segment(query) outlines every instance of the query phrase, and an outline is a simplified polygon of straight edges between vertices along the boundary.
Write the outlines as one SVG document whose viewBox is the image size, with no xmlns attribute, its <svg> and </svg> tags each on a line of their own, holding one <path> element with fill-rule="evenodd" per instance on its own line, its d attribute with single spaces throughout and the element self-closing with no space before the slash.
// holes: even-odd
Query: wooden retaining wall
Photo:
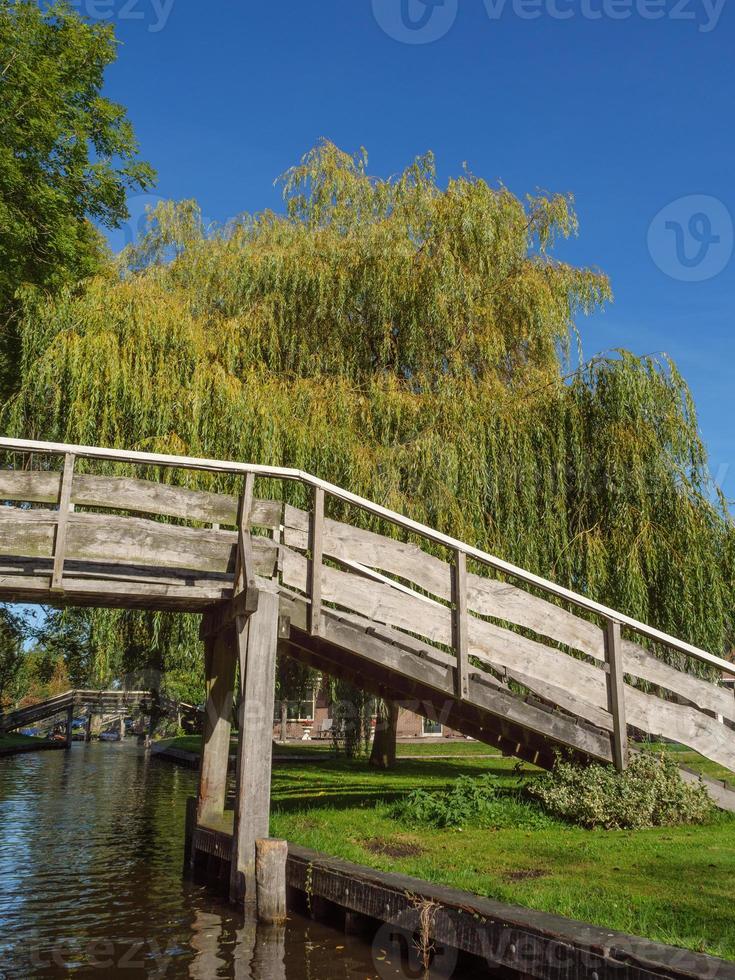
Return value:
<svg viewBox="0 0 735 980">
<path fill-rule="evenodd" d="M 376 870 L 289 844 L 287 875 L 290 908 L 377 939 L 385 946 L 398 931 L 412 937 L 418 930 L 421 911 L 429 909 L 431 938 L 441 952 L 444 966 L 457 960 L 455 977 L 462 977 L 461 955 L 486 964 L 488 970 L 511 971 L 503 975 L 548 980 L 735 980 L 735 963 L 558 916 L 495 901 L 411 877 Z M 187 852 L 196 866 L 209 865 L 209 871 L 220 880 L 227 880 L 231 835 L 195 824 L 195 801 L 191 799 L 187 815 Z"/>
</svg>

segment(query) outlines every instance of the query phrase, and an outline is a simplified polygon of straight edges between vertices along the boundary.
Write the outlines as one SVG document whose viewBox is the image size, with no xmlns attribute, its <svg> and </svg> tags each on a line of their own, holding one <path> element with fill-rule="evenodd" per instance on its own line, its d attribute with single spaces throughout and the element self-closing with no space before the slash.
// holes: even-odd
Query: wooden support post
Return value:
<svg viewBox="0 0 735 980">
<path fill-rule="evenodd" d="M 122 714 L 119 718 L 119 730 L 120 740 L 123 741 L 125 737 L 126 732 L 125 723 L 125 718 Z"/>
<path fill-rule="evenodd" d="M 68 522 L 68 517 L 73 507 L 71 501 L 75 455 L 68 452 L 65 456 L 64 468 L 61 480 L 56 531 L 54 549 L 54 560 L 51 583 L 51 591 L 63 591 L 63 573 Z"/>
<path fill-rule="evenodd" d="M 617 770 L 622 771 L 626 768 L 628 759 L 627 725 L 626 721 L 625 704 L 624 674 L 622 660 L 621 635 L 620 624 L 613 620 L 606 620 L 604 632 L 608 707 L 613 719 L 612 747 L 613 761 Z"/>
<path fill-rule="evenodd" d="M 92 732 L 92 716 L 91 711 L 87 716 L 85 726 L 85 742 L 91 742 Z"/>
<path fill-rule="evenodd" d="M 261 591 L 257 611 L 246 620 L 242 616 L 237 619 L 237 639 L 240 669 L 240 689 L 239 732 L 236 779 L 235 813 L 231 863 L 230 898 L 236 902 L 242 901 L 254 911 L 256 906 L 256 874 L 255 841 L 268 836 L 269 825 L 272 742 L 275 689 L 275 668 L 279 626 L 279 598 L 275 592 Z"/>
<path fill-rule="evenodd" d="M 235 675 L 236 653 L 233 630 L 223 630 L 215 635 L 205 636 L 205 671 L 207 695 L 205 705 L 203 742 L 197 812 L 197 822 L 206 824 L 208 819 L 221 817 L 224 810 L 225 801 Z"/>
<path fill-rule="evenodd" d="M 453 644 L 457 658 L 456 677 L 456 695 L 458 699 L 463 700 L 467 699 L 469 695 L 468 654 L 468 618 L 466 554 L 462 551 L 457 550 L 452 568 L 452 596 L 454 605 L 453 616 Z"/>
<path fill-rule="evenodd" d="M 74 703 L 72 702 L 67 709 L 66 718 L 66 749 L 70 748 L 72 743 L 72 729 L 74 714 Z"/>
<path fill-rule="evenodd" d="M 280 924 L 286 921 L 287 914 L 286 901 L 286 866 L 288 851 L 287 841 L 266 838 L 256 840 L 256 867 L 257 907 L 258 921 L 267 924 Z"/>
<path fill-rule="evenodd" d="M 314 490 L 313 511 L 310 524 L 309 543 L 311 554 L 311 560 L 309 568 L 309 595 L 311 601 L 309 615 L 309 630 L 312 635 L 318 635 L 320 631 L 320 623 L 322 603 L 322 577 L 323 549 L 324 499 L 324 490 L 317 486 Z"/>
</svg>

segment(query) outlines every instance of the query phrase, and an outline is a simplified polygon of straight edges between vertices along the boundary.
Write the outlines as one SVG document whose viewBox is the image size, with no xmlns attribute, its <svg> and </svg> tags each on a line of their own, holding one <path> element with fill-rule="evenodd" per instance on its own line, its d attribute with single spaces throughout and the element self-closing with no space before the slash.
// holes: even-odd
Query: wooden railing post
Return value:
<svg viewBox="0 0 735 980">
<path fill-rule="evenodd" d="M 612 744 L 614 765 L 619 772 L 626 768 L 628 756 L 627 729 L 625 706 L 625 696 L 620 623 L 611 619 L 605 621 L 604 636 L 608 708 L 612 716 L 613 723 Z"/>
<path fill-rule="evenodd" d="M 51 590 L 60 592 L 63 588 L 63 573 L 66 543 L 68 520 L 69 514 L 73 508 L 71 501 L 75 455 L 68 452 L 65 456 L 64 468 L 60 484 L 60 488 L 57 523 L 54 548 L 54 560 L 51 583 Z"/>
<path fill-rule="evenodd" d="M 235 601 L 233 607 L 237 616 L 250 616 L 257 608 L 259 594 L 255 578 L 252 545 L 250 536 L 251 516 L 254 491 L 254 474 L 247 473 L 244 491 L 240 501 L 238 516 L 238 535 L 233 596 Z"/>
<path fill-rule="evenodd" d="M 313 501 L 313 512 L 310 524 L 309 543 L 311 554 L 309 577 L 309 593 L 310 599 L 309 622 L 309 628 L 311 635 L 317 635 L 320 631 L 320 624 L 322 601 L 323 528 L 324 524 L 324 489 L 315 486 Z"/>
<path fill-rule="evenodd" d="M 452 570 L 453 628 L 453 644 L 457 658 L 456 677 L 456 697 L 461 700 L 467 699 L 469 695 L 468 668 L 468 619 L 466 555 L 462 550 L 456 550 Z"/>
</svg>

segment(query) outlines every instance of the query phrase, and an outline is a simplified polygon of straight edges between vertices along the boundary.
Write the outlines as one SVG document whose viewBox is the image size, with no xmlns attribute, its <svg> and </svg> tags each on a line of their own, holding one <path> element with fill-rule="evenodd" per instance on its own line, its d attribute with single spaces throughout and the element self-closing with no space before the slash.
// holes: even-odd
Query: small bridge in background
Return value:
<svg viewBox="0 0 735 980">
<path fill-rule="evenodd" d="M 254 900 L 254 841 L 267 836 L 276 649 L 377 695 L 409 704 L 414 710 L 536 765 L 550 767 L 559 748 L 581 759 L 627 766 L 631 731 L 681 743 L 735 773 L 735 699 L 720 678 L 735 675 L 735 665 L 592 600 L 301 471 L 261 465 L 5 439 L 0 442 L 9 459 L 0 476 L 0 601 L 201 612 L 208 697 L 196 822 L 202 826 L 218 824 L 224 811 L 232 700 L 238 662 L 241 705 L 232 858 L 232 897 Z M 711 790 L 722 806 L 730 806 L 734 795 L 719 785 Z M 191 489 L 181 485 L 198 477 L 216 490 Z M 666 651 L 673 666 L 655 654 Z"/>
<path fill-rule="evenodd" d="M 123 719 L 136 712 L 145 715 L 157 714 L 175 717 L 180 721 L 185 720 L 196 727 L 200 722 L 201 709 L 147 690 L 114 689 L 110 690 L 96 690 L 74 689 L 44 700 L 0 714 L 0 734 L 8 733 L 43 722 L 58 719 L 63 721 L 68 743 L 71 739 L 71 729 L 73 720 L 81 715 L 86 716 L 88 722 L 86 736 L 88 741 L 90 734 L 89 723 L 94 716 Z"/>
</svg>

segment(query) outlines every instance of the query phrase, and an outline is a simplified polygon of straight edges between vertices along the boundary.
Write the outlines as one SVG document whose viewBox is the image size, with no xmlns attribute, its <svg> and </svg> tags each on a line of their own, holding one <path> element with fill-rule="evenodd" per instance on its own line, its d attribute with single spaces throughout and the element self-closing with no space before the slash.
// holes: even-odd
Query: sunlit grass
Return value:
<svg viewBox="0 0 735 980">
<path fill-rule="evenodd" d="M 511 791 L 536 775 L 536 769 L 499 756 L 478 759 L 479 743 L 442 744 L 443 751 L 464 749 L 465 759 L 402 759 L 391 772 L 372 771 L 363 760 L 351 762 L 323 757 L 312 763 L 281 762 L 273 770 L 271 834 L 315 850 L 383 870 L 402 873 L 505 902 L 554 913 L 663 942 L 735 960 L 735 816 L 719 813 L 709 824 L 630 831 L 583 830 L 554 821 L 540 830 L 520 830 L 510 825 L 497 830 L 439 829 L 406 825 L 392 816 L 392 803 L 417 787 L 436 792 L 449 787 L 458 776 L 492 773 L 501 789 Z M 425 752 L 441 748 L 427 743 Z"/>
</svg>

